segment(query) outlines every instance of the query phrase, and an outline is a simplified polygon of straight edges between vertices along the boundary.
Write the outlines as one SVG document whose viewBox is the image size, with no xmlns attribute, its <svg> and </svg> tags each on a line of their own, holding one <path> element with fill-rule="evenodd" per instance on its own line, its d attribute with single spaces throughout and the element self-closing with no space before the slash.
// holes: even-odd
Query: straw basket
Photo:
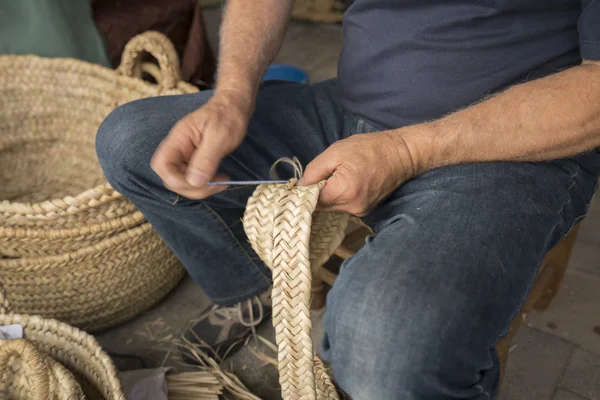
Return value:
<svg viewBox="0 0 600 400">
<path fill-rule="evenodd" d="M 147 222 L 137 227 L 121 232 L 94 245 L 60 255 L 0 260 L 0 306 L 14 312 L 55 318 L 88 331 L 96 331 L 116 325 L 129 319 L 148 309 L 176 286 L 184 274 L 184 269 L 176 258 Z"/>
<path fill-rule="evenodd" d="M 0 305 L 14 312 L 39 315 L 58 319 L 88 330 L 98 330 L 118 324 L 146 310 L 170 291 L 184 275 L 184 269 L 135 207 L 107 183 L 95 153 L 95 135 L 102 121 L 116 107 L 133 100 L 153 96 L 197 92 L 196 88 L 180 81 L 177 53 L 166 37 L 156 32 L 147 32 L 132 39 L 125 49 L 122 63 L 117 71 L 77 60 L 40 58 L 35 56 L 0 56 L 0 183 L 0 252 Z M 158 84 L 151 84 L 140 79 L 144 66 L 140 59 L 146 51 L 158 60 L 159 70 L 152 70 Z"/>
<path fill-rule="evenodd" d="M 292 16 L 293 18 L 301 20 L 307 20 L 312 22 L 325 23 L 330 23 L 342 21 L 347 1 L 335 0 L 295 0 Z"/>
<path fill-rule="evenodd" d="M 0 398 L 27 400 L 82 400 L 86 398 L 90 400 L 125 400 L 125 395 L 122 390 L 115 367 L 108 355 L 102 351 L 101 347 L 93 337 L 75 328 L 55 320 L 23 315 L 0 315 L 0 325 L 22 324 L 25 338 L 6 341 L 0 339 Z"/>
<path fill-rule="evenodd" d="M 60 254 L 98 243 L 113 235 L 143 223 L 143 218 L 127 200 L 107 183 L 95 154 L 95 137 L 98 128 L 106 116 L 119 105 L 145 97 L 197 92 L 197 88 L 180 80 L 177 54 L 168 39 L 158 32 L 147 32 L 132 39 L 125 48 L 121 64 L 117 71 L 78 60 L 41 58 L 36 56 L 0 56 L 0 183 L 0 256 L 22 257 Z M 157 84 L 152 84 L 140 79 L 144 65 L 141 60 L 146 51 L 157 59 L 160 71 Z"/>
</svg>

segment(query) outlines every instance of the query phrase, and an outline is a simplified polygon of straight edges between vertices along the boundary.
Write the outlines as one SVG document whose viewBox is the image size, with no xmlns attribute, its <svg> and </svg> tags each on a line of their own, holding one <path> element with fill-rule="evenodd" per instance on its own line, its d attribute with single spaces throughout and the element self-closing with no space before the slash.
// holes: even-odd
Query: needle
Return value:
<svg viewBox="0 0 600 400">
<path fill-rule="evenodd" d="M 247 186 L 254 185 L 266 184 L 279 183 L 287 183 L 290 181 L 286 180 L 257 180 L 253 181 L 252 180 L 248 181 L 218 181 L 208 182 L 207 184 L 211 186 L 222 185 L 249 185 Z"/>
</svg>

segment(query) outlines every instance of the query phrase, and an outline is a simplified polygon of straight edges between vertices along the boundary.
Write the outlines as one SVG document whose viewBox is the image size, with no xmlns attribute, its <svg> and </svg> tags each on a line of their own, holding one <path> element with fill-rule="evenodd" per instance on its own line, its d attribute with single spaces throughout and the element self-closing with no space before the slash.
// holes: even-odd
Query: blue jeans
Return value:
<svg viewBox="0 0 600 400">
<path fill-rule="evenodd" d="M 544 255 L 567 234 L 573 225 L 585 216 L 598 178 L 568 158 L 544 163 L 520 163 L 502 162 L 462 165 L 432 170 L 404 184 L 364 220 L 377 232 L 353 258 L 346 261 L 334 288 L 328 296 L 328 311 L 324 318 L 325 335 L 320 355 L 331 363 L 337 383 L 355 400 L 492 399 L 498 385 L 499 365 L 495 347 L 525 299 Z M 240 223 L 245 205 L 254 187 L 235 187 L 201 202 L 179 197 L 165 188 L 149 166 L 156 147 L 180 118 L 204 104 L 212 93 L 204 92 L 197 94 L 147 99 L 129 103 L 114 111 L 101 126 L 97 140 L 98 155 L 109 182 L 137 206 L 185 265 L 189 273 L 215 303 L 229 305 L 263 292 L 270 284 L 270 273 L 250 247 Z M 337 140 L 377 130 L 364 119 L 344 113 L 336 100 L 334 80 L 312 85 L 273 83 L 261 88 L 245 142 L 222 163 L 222 170 L 236 180 L 265 179 L 272 163 L 282 156 L 297 156 L 304 165 Z"/>
</svg>

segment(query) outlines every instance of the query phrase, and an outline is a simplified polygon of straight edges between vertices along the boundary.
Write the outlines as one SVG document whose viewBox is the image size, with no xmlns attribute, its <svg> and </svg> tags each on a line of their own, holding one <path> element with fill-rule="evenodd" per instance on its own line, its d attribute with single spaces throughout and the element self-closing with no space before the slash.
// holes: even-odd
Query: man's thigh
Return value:
<svg viewBox="0 0 600 400">
<path fill-rule="evenodd" d="M 563 160 L 549 163 L 492 163 L 465 165 L 438 169 L 427 173 L 405 184 L 389 199 L 364 220 L 378 232 L 356 255 L 345 263 L 338 279 L 328 298 L 328 312 L 324 321 L 326 336 L 324 351 L 342 385 L 366 395 L 377 395 L 368 382 L 383 379 L 380 386 L 387 398 L 447 398 L 440 393 L 452 393 L 470 398 L 479 398 L 478 390 L 492 390 L 497 376 L 497 361 L 493 350 L 526 297 L 544 255 L 585 215 L 596 184 L 596 177 L 579 168 L 573 161 Z M 423 397 L 414 397 L 419 390 Z"/>
</svg>

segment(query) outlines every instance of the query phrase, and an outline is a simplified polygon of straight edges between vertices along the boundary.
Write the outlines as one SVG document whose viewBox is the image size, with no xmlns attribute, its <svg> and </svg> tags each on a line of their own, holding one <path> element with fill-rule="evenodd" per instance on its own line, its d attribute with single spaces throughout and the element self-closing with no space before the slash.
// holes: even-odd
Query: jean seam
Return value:
<svg viewBox="0 0 600 400">
<path fill-rule="evenodd" d="M 589 208 L 594 196 L 593 194 L 592 196 L 588 202 L 586 202 L 586 209 L 584 213 L 574 219 L 569 228 L 563 236 L 564 239 L 568 234 L 574 227 L 574 226 L 585 218 L 589 213 Z M 575 178 L 578 174 L 580 170 L 579 164 L 576 164 L 577 168 L 575 173 L 573 174 L 572 178 Z M 575 183 L 575 179 L 570 186 L 568 190 L 570 191 L 576 182 Z M 600 182 L 597 182 L 596 187 L 597 190 L 598 185 Z M 570 197 L 569 197 L 569 203 L 570 201 Z M 595 194 L 596 190 L 594 190 Z M 564 204 L 566 205 L 568 202 Z M 564 210 L 564 205 L 563 208 Z"/>
<path fill-rule="evenodd" d="M 563 213 L 565 208 L 571 201 L 571 190 L 576 183 L 575 179 L 579 172 L 579 165 L 575 163 L 575 170 L 570 177 L 571 183 L 567 189 L 568 197 L 557 213 L 558 216 Z M 556 228 L 563 221 L 558 220 L 549 231 L 546 237 L 544 242 L 547 247 L 553 232 Z M 571 226 L 566 232 L 563 236 L 563 238 L 567 236 L 568 232 L 574 227 L 575 221 L 571 225 Z M 541 265 L 541 260 L 539 265 L 538 270 Z"/>
<path fill-rule="evenodd" d="M 234 300 L 240 299 L 240 301 L 253 297 L 255 296 L 250 296 L 254 294 L 256 295 L 261 294 L 264 290 L 255 288 L 255 289 L 250 290 L 245 292 L 241 294 L 237 294 L 232 296 L 224 297 L 214 297 L 210 299 L 216 304 L 221 303 L 229 303 L 230 301 L 236 299 Z M 270 281 L 266 282 L 270 285 Z M 236 303 L 238 302 L 234 302 L 234 304 Z"/>
<path fill-rule="evenodd" d="M 238 240 L 229 226 L 218 214 L 215 210 L 205 203 L 201 203 L 216 219 L 218 221 L 224 226 L 227 231 L 237 247 L 246 257 L 250 263 L 253 268 L 263 280 L 270 284 L 271 284 L 271 279 L 263 273 L 259 266 L 255 263 L 253 259 L 241 245 Z"/>
</svg>

